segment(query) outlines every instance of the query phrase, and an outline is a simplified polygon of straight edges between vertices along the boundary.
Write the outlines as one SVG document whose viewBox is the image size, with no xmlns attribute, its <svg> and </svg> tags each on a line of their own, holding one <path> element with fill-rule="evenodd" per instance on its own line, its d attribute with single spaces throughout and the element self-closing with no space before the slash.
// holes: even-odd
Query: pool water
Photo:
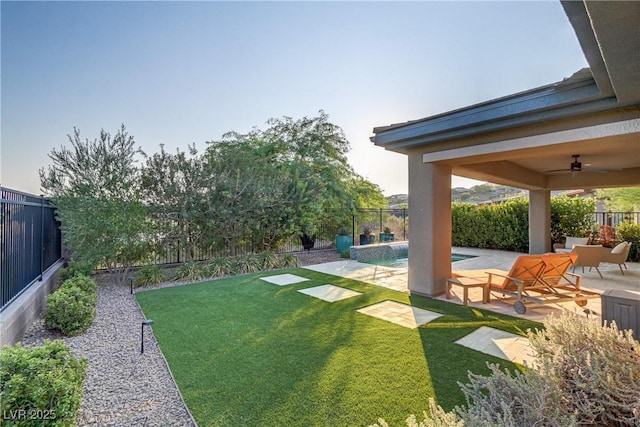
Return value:
<svg viewBox="0 0 640 427">
<path fill-rule="evenodd" d="M 372 264 L 377 265 L 394 268 L 408 268 L 408 258 L 400 258 L 398 259 L 394 259 L 380 260 L 369 262 Z M 452 254 L 451 260 L 454 262 L 472 258 L 475 258 L 475 256 L 469 255 L 456 254 Z"/>
</svg>

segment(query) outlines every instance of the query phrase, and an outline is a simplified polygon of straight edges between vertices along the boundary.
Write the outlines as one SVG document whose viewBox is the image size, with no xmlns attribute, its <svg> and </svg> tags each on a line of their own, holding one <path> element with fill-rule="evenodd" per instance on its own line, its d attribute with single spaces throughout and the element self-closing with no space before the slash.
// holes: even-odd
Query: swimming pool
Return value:
<svg viewBox="0 0 640 427">
<path fill-rule="evenodd" d="M 370 262 L 370 264 L 378 265 L 387 267 L 396 268 L 408 268 L 408 258 L 401 258 L 397 259 L 393 259 L 379 260 Z M 452 262 L 455 262 L 471 258 L 475 258 L 475 256 L 471 255 L 456 254 L 454 253 L 451 257 Z"/>
</svg>

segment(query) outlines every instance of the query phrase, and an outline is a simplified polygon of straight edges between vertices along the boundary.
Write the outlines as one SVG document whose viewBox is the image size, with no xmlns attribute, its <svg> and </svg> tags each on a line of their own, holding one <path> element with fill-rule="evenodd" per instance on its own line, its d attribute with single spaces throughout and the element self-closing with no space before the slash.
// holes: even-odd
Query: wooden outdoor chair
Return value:
<svg viewBox="0 0 640 427">
<path fill-rule="evenodd" d="M 517 258 L 508 272 L 492 269 L 484 272 L 490 291 L 502 294 L 505 300 L 514 300 L 514 310 L 519 314 L 524 314 L 526 310 L 525 303 L 547 304 L 573 301 L 580 306 L 586 305 L 588 299 L 601 297 L 598 293 L 580 289 L 580 276 L 569 272 L 568 271 L 578 257 L 574 254 L 552 254 L 539 255 L 522 255 Z M 483 277 L 479 270 L 455 272 L 458 277 L 465 276 L 479 280 Z M 486 301 L 489 302 L 489 294 Z"/>
<path fill-rule="evenodd" d="M 543 259 L 540 255 L 522 255 L 516 259 L 509 272 L 498 272 L 494 270 L 487 272 L 490 291 L 496 291 L 500 293 L 514 297 L 516 300 L 514 304 L 515 311 L 520 314 L 524 314 L 526 310 L 523 300 L 526 295 L 527 289 L 532 289 L 538 285 L 540 273 L 544 270 L 545 266 Z M 490 294 L 486 300 L 490 301 Z"/>
</svg>

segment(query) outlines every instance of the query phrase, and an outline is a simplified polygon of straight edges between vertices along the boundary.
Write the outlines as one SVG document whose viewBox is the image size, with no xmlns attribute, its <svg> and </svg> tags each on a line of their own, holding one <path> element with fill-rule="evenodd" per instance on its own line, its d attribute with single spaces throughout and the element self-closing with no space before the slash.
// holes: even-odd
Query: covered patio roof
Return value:
<svg viewBox="0 0 640 427">
<path fill-rule="evenodd" d="M 451 277 L 450 255 L 451 247 L 451 174 L 529 190 L 529 252 L 546 253 L 551 249 L 550 190 L 583 189 L 640 185 L 640 25 L 640 2 L 607 2 L 562 0 L 562 4 L 590 66 L 558 82 L 445 113 L 412 121 L 374 128 L 372 142 L 388 150 L 407 154 L 409 174 L 409 206 L 411 246 L 408 276 L 409 289 L 413 293 L 435 296 L 444 293 L 446 279 Z"/>
<path fill-rule="evenodd" d="M 564 1 L 563 6 L 573 27 L 590 66 L 559 82 L 441 114 L 413 121 L 374 128 L 372 142 L 388 150 L 405 153 L 421 149 L 424 163 L 446 164 L 455 175 L 533 190 L 553 190 L 640 185 L 640 32 L 638 22 L 640 2 L 586 2 Z M 579 155 L 583 168 L 581 172 L 559 171 L 570 168 L 574 155 Z"/>
</svg>

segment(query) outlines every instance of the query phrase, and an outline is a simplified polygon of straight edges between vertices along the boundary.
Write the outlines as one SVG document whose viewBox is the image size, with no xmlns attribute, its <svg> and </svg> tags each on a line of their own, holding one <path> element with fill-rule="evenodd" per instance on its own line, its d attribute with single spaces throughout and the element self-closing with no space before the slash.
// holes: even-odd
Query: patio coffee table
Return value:
<svg viewBox="0 0 640 427">
<path fill-rule="evenodd" d="M 454 277 L 447 279 L 446 295 L 446 299 L 451 299 L 451 289 L 453 285 L 459 286 L 463 288 L 463 305 L 468 305 L 468 288 L 479 287 L 483 288 L 483 297 L 482 301 L 484 304 L 488 303 L 489 299 L 490 288 L 488 280 L 488 273 L 493 273 L 504 274 L 504 271 L 493 269 L 488 269 L 484 270 L 463 270 L 455 271 L 452 273 Z"/>
</svg>

